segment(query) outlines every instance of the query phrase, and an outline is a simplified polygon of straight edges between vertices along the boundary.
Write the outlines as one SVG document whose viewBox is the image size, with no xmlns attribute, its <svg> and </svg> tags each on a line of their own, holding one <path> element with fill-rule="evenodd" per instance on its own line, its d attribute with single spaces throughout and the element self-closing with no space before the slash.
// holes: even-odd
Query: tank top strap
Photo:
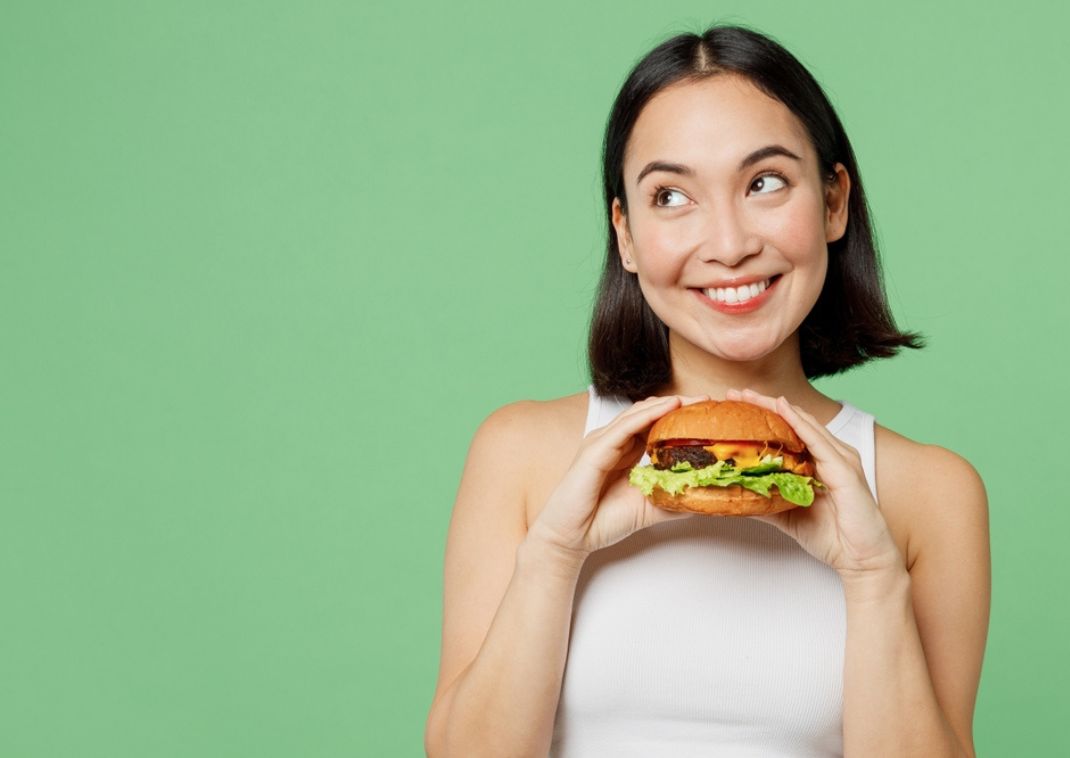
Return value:
<svg viewBox="0 0 1070 758">
<path fill-rule="evenodd" d="M 611 421 L 632 403 L 625 398 L 616 396 L 601 396 L 591 383 L 588 387 L 588 408 L 585 425 L 584 437 L 595 429 L 603 427 Z"/>
<path fill-rule="evenodd" d="M 856 449 L 860 456 L 865 477 L 874 500 L 878 501 L 876 483 L 875 458 L 875 416 L 864 411 L 844 401 L 840 401 L 850 413 L 841 430 L 832 430 L 834 435 Z"/>
</svg>

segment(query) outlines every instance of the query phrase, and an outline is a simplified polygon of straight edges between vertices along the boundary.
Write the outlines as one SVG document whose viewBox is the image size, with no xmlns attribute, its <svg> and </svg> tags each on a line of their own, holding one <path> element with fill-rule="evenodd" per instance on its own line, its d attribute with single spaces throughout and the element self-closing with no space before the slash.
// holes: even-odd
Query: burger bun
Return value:
<svg viewBox="0 0 1070 758">
<path fill-rule="evenodd" d="M 796 505 L 783 499 L 777 492 L 772 491 L 769 498 L 738 485 L 733 485 L 726 487 L 689 487 L 677 494 L 671 494 L 656 486 L 649 498 L 653 504 L 663 509 L 671 511 L 709 515 L 741 516 L 764 515 L 776 513 L 797 507 Z"/>
</svg>

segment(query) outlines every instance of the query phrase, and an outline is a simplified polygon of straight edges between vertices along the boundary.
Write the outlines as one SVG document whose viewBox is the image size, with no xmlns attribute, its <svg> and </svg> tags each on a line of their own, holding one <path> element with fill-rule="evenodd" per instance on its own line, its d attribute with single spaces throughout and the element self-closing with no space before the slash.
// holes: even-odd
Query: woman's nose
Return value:
<svg viewBox="0 0 1070 758">
<path fill-rule="evenodd" d="M 737 209 L 722 207 L 710 214 L 704 225 L 704 238 L 700 248 L 700 255 L 703 261 L 708 262 L 715 261 L 729 267 L 734 267 L 746 258 L 761 251 L 760 236 L 754 232 L 744 216 Z"/>
</svg>

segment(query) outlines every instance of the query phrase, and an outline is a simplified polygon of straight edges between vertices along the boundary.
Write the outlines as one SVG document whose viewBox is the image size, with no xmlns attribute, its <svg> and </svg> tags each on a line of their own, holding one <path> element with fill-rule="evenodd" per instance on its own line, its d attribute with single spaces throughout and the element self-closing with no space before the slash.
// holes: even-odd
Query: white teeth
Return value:
<svg viewBox="0 0 1070 758">
<path fill-rule="evenodd" d="M 732 304 L 745 302 L 757 296 L 769 286 L 770 279 L 767 279 L 763 281 L 734 288 L 710 288 L 705 290 L 706 295 L 711 299 L 720 302 L 726 302 Z"/>
</svg>

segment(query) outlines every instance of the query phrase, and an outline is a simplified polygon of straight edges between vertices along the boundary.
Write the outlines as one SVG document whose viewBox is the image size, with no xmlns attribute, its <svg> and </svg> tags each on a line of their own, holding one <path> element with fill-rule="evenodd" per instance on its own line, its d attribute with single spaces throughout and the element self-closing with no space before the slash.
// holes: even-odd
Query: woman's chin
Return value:
<svg viewBox="0 0 1070 758">
<path fill-rule="evenodd" d="M 767 328 L 734 330 L 730 332 L 711 333 L 707 332 L 691 337 L 682 332 L 676 336 L 684 338 L 671 350 L 688 352 L 696 350 L 721 359 L 736 362 L 752 362 L 765 359 L 782 346 L 785 341 L 779 333 L 775 333 Z M 672 332 L 670 332 L 670 343 L 674 342 Z"/>
<path fill-rule="evenodd" d="M 724 359 L 739 362 L 751 362 L 764 359 L 777 349 L 776 341 L 756 340 L 741 340 L 715 340 L 707 351 Z"/>
<path fill-rule="evenodd" d="M 757 361 L 767 357 L 771 351 L 769 350 L 762 351 L 754 350 L 745 351 L 739 350 L 733 351 L 725 350 L 720 352 L 720 356 L 727 360 L 744 363 Z"/>
</svg>

